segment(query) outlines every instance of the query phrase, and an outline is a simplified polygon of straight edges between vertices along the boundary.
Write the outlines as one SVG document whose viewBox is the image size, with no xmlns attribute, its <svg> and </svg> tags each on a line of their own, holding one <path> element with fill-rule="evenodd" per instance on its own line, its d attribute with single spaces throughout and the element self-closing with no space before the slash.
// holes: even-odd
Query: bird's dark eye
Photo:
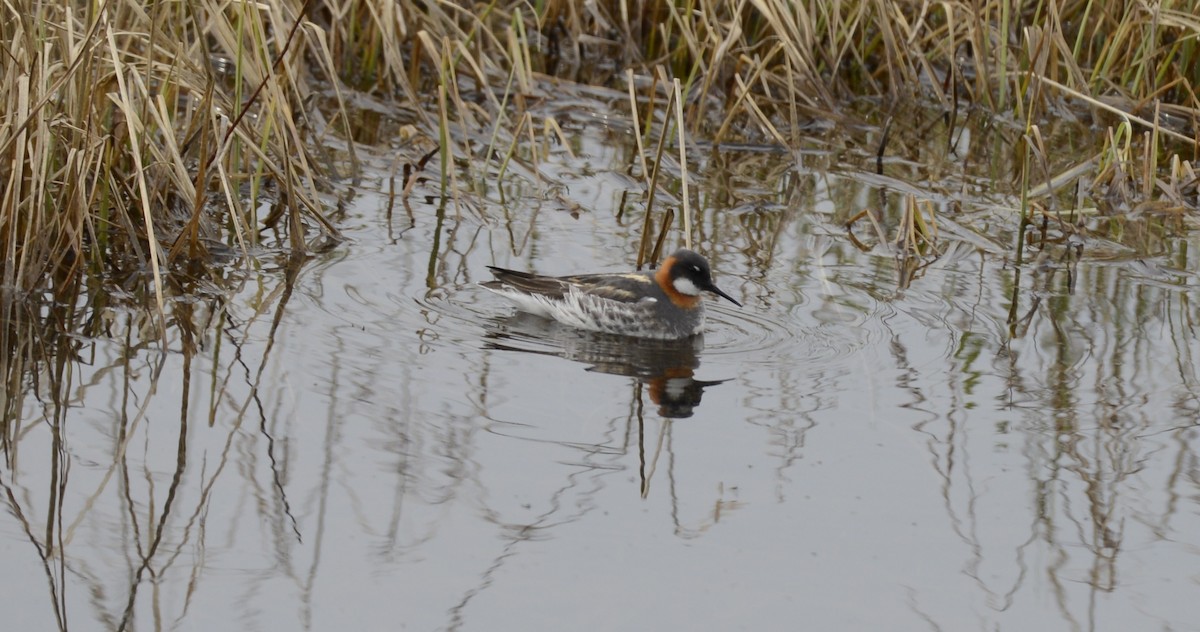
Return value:
<svg viewBox="0 0 1200 632">
<path fill-rule="evenodd" d="M 701 272 L 701 268 L 698 266 L 693 266 L 693 270 L 697 272 Z"/>
</svg>

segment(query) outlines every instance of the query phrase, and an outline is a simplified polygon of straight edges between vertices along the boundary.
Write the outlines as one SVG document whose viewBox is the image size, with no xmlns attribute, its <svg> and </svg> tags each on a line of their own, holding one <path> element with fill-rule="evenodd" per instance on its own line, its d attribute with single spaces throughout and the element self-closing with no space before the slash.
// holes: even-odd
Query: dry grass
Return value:
<svg viewBox="0 0 1200 632">
<path fill-rule="evenodd" d="M 639 262 L 659 260 L 667 236 L 680 228 L 685 242 L 692 238 L 688 165 L 698 146 L 740 142 L 785 150 L 799 149 L 811 119 L 842 120 L 845 102 L 866 95 L 887 107 L 912 101 L 937 104 L 951 128 L 962 123 L 961 110 L 1003 122 L 1012 135 L 1021 207 L 1011 213 L 1019 230 L 1005 261 L 1041 260 L 1051 265 L 1015 266 L 1008 320 L 1012 337 L 1027 331 L 1045 291 L 1022 303 L 1022 273 L 1045 289 L 1060 276 L 1072 292 L 1083 240 L 1071 241 L 1082 217 L 1160 216 L 1197 226 L 1200 142 L 1200 24 L 1195 0 L 733 0 L 557 0 L 456 3 L 439 0 L 286 0 L 168 2 L 11 0 L 0 9 L 0 361 L 0 452 L 12 463 L 26 410 L 53 427 L 47 529 L 40 551 L 56 578 L 70 576 L 62 546 L 60 457 L 70 453 L 63 436 L 90 337 L 125 330 L 121 371 L 126 376 L 113 469 L 148 411 L 168 354 L 182 350 L 180 470 L 196 404 L 189 386 L 220 359 L 190 364 L 210 328 L 229 314 L 171 296 L 199 296 L 232 254 L 250 259 L 267 250 L 295 255 L 281 268 L 288 281 L 256 298 L 256 318 L 272 316 L 270 335 L 253 378 L 233 335 L 235 363 L 246 368 L 249 393 L 244 405 L 222 402 L 226 389 L 218 384 L 209 411 L 252 410 L 305 250 L 338 234 L 323 215 L 316 148 L 335 147 L 354 160 L 342 87 L 393 98 L 415 114 L 414 132 L 437 150 L 416 149 L 395 197 L 406 202 L 434 155 L 442 195 L 432 236 L 441 240 L 448 210 L 471 205 L 466 192 L 515 172 L 534 180 L 551 144 L 563 140 L 563 126 L 534 105 L 555 98 L 555 81 L 587 84 L 627 104 L 637 150 L 631 168 L 643 189 L 621 199 L 644 212 Z M 853 218 L 847 239 L 865 249 L 884 249 L 896 257 L 899 288 L 915 281 L 965 222 L 936 212 L 941 205 L 905 191 L 895 224 L 886 228 L 887 200 Z M 1101 138 L 1073 165 L 1055 164 L 1040 132 L 1048 120 L 1075 116 L 1092 120 Z M 769 258 L 785 224 L 773 214 L 747 213 L 739 220 Z M 1086 186 L 1095 208 L 1054 208 L 1057 189 Z M 149 568 L 165 530 L 158 528 L 142 555 L 134 587 Z M 157 523 L 166 523 L 181 475 L 176 475 Z M 436 287 L 437 241 L 431 247 L 427 284 Z M 136 372 L 151 370 L 146 393 L 132 387 Z M 215 335 L 211 354 L 219 357 L 230 336 Z M 165 343 L 169 318 L 179 323 L 171 346 Z M 149 348 L 160 353 L 149 365 L 136 357 Z M 888 143 L 886 130 L 879 142 L 880 171 Z M 131 624 L 133 592 L 120 629 Z M 126 295 L 133 309 L 112 309 Z"/>
<path fill-rule="evenodd" d="M 32 291 L 65 283 L 83 272 L 146 271 L 162 308 L 162 277 L 181 260 L 207 259 L 207 246 L 228 240 L 244 250 L 256 244 L 266 222 L 281 222 L 288 228 L 322 224 L 315 188 L 318 177 L 309 157 L 304 105 L 322 34 L 296 21 L 302 5 L 109 2 L 78 8 L 72 3 L 18 2 L 0 28 L 6 47 L 0 62 L 4 96 L 0 121 L 0 173 L 6 184 L 0 203 L 0 241 L 6 253 L 2 284 L 11 291 Z M 303 247 L 304 231 L 290 231 L 291 247 Z"/>
<path fill-rule="evenodd" d="M 802 3 L 772 0 L 647 2 L 545 2 L 532 14 L 529 4 L 492 2 L 470 12 L 450 3 L 413 6 L 401 3 L 390 22 L 382 9 L 363 10 L 358 2 L 324 4 L 331 15 L 357 15 L 358 20 L 331 22 L 330 38 L 343 63 L 371 71 L 354 75 L 360 88 L 400 94 L 423 109 L 443 151 L 443 168 L 453 157 L 466 167 L 466 179 L 487 178 L 478 159 L 497 155 L 490 147 L 505 148 L 500 173 L 518 153 L 535 170 L 539 160 L 537 130 L 548 136 L 557 123 L 532 121 L 528 100 L 546 98 L 544 75 L 621 90 L 629 94 L 631 126 L 638 131 L 634 170 L 646 182 L 641 203 L 660 218 L 673 207 L 685 227 L 690 217 L 684 178 L 665 190 L 659 176 L 662 159 L 684 174 L 688 138 L 721 143 L 754 143 L 799 148 L 805 125 L 814 118 L 838 120 L 843 102 L 866 94 L 894 104 L 915 99 L 940 104 L 953 121 L 966 108 L 1023 125 L 1029 138 L 1049 119 L 1074 115 L 1125 129 L 1138 151 L 1103 150 L 1062 173 L 1024 176 L 1023 197 L 1059 177 L 1058 186 L 1084 178 L 1110 198 L 1127 191 L 1130 207 L 1166 198 L 1195 207 L 1194 161 L 1199 153 L 1200 102 L 1194 88 L 1200 80 L 1200 22 L 1188 0 L 1170 0 L 1156 4 L 1110 0 L 1065 0 L 1017 5 L 1009 1 L 885 2 L 878 0 L 824 0 Z M 639 257 L 649 257 L 660 223 L 646 217 Z M 1138 184 L 1125 187 L 1110 180 L 1113 174 L 1137 174 Z M 467 140 L 482 133 L 492 139 L 486 152 Z M 682 117 L 674 112 L 674 82 L 680 85 Z M 438 90 L 445 90 L 447 107 L 436 107 Z"/>
<path fill-rule="evenodd" d="M 1067 110 L 1111 118 L 1120 131 L 1096 160 L 1095 184 L 1126 192 L 1134 205 L 1164 198 L 1181 203 L 1194 188 L 1200 73 L 1200 24 L 1190 0 L 1150 3 L 1109 0 L 894 2 L 878 0 L 638 1 L 457 4 L 385 0 L 138 3 L 123 0 L 81 5 L 25 0 L 8 5 L 0 30 L 5 45 L 0 106 L 0 245 L 6 254 L 1 283 L 12 292 L 52 288 L 84 272 L 146 271 L 162 307 L 163 276 L 181 261 L 205 261 L 208 245 L 219 243 L 245 251 L 270 227 L 286 247 L 300 252 L 315 230 L 332 234 L 317 201 L 318 170 L 310 156 L 314 131 L 327 129 L 305 111 L 311 93 L 340 85 L 396 96 L 418 112 L 421 130 L 440 145 L 442 189 L 458 191 L 457 178 L 482 179 L 497 171 L 477 167 L 481 156 L 505 170 L 515 158 L 535 167 L 539 159 L 537 136 L 562 135 L 555 120 L 535 121 L 526 107 L 547 75 L 629 91 L 632 119 L 646 140 L 639 161 L 650 192 L 659 158 L 645 152 L 677 120 L 676 150 L 687 145 L 687 134 L 711 141 L 798 145 L 804 123 L 813 117 L 836 117 L 839 102 L 857 95 L 879 95 L 889 100 L 932 99 L 950 112 L 975 106 L 1034 125 Z M 684 109 L 663 112 L 676 93 Z M 338 131 L 340 114 L 326 112 Z"/>
</svg>

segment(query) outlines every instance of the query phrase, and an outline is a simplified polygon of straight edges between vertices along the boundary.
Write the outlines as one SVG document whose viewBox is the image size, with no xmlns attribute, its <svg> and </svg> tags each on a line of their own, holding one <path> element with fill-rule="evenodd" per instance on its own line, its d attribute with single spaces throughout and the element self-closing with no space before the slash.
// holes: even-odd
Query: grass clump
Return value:
<svg viewBox="0 0 1200 632">
<path fill-rule="evenodd" d="M 1106 149 L 1095 160 L 1110 174 L 1137 174 L 1131 205 L 1164 195 L 1187 203 L 1192 193 L 1200 112 L 1200 23 L 1191 0 L 1166 0 L 1153 4 L 1107 0 L 881 2 L 876 0 L 596 1 L 454 3 L 405 0 L 265 0 L 255 3 L 137 3 L 126 0 L 82 4 L 18 0 L 1 23 L 3 96 L 0 100 L 0 175 L 7 185 L 0 203 L 0 245 L 5 251 L 2 285 L 18 292 L 54 285 L 85 271 L 137 270 L 153 280 L 161 307 L 162 275 L 180 260 L 203 261 L 216 243 L 246 252 L 275 227 L 280 245 L 300 252 L 310 231 L 334 232 L 321 215 L 316 189 L 319 174 L 310 154 L 314 130 L 329 129 L 307 118 L 311 94 L 338 92 L 342 85 L 396 97 L 413 110 L 419 129 L 441 148 L 441 187 L 455 189 L 459 165 L 469 178 L 483 178 L 485 162 L 504 171 L 514 156 L 537 163 L 537 130 L 548 138 L 563 134 L 555 120 L 534 121 L 529 100 L 548 98 L 545 77 L 627 91 L 648 150 L 651 127 L 673 125 L 714 143 L 751 142 L 795 148 L 812 118 L 837 119 L 846 100 L 866 95 L 888 102 L 931 98 L 954 118 L 964 108 L 1032 126 L 1059 116 L 1094 117 L 1104 125 L 1129 125 L 1126 138 L 1149 145 L 1149 151 Z M 677 91 L 682 114 L 661 110 Z M 1139 162 L 1115 166 L 1121 155 Z"/>
<path fill-rule="evenodd" d="M 1014 186 L 1039 187 L 1046 179 L 1072 174 L 1101 194 L 1127 190 L 1131 197 L 1117 206 L 1134 207 L 1167 195 L 1196 209 L 1195 182 L 1186 181 L 1200 152 L 1200 102 L 1195 88 L 1200 81 L 1200 23 L 1191 0 L 1168 0 L 1154 4 L 1108 0 L 1050 0 L 1032 3 L 986 0 L 933 3 L 856 0 L 645 1 L 549 2 L 534 4 L 498 1 L 466 7 L 457 3 L 391 4 L 348 0 L 321 4 L 329 16 L 354 15 L 355 20 L 328 21 L 330 42 L 358 88 L 398 94 L 416 107 L 443 151 L 443 163 L 457 159 L 472 180 L 485 178 L 484 161 L 496 160 L 502 173 L 516 153 L 537 163 L 536 129 L 559 129 L 553 121 L 532 121 L 529 104 L 555 96 L 548 77 L 629 93 L 631 126 L 637 130 L 638 153 L 630 169 L 646 181 L 645 207 L 653 206 L 658 161 L 677 155 L 657 146 L 679 119 L 669 107 L 678 81 L 687 134 L 713 144 L 750 143 L 796 150 L 812 120 L 844 121 L 847 102 L 865 97 L 882 104 L 884 111 L 912 101 L 932 102 L 945 111 L 951 126 L 963 124 L 964 114 L 1012 128 L 1015 138 L 1032 135 L 1034 128 L 1065 118 L 1091 123 L 1097 131 L 1093 145 L 1102 146 L 1106 129 L 1127 125 L 1139 162 L 1097 174 L 1106 156 L 1134 154 L 1096 149 L 1090 159 L 1044 178 L 1014 177 Z M 1137 186 L 1111 187 L 1104 173 L 1137 173 Z"/>
<path fill-rule="evenodd" d="M 1 282 L 9 292 L 30 292 L 62 286 L 85 271 L 110 275 L 140 274 L 151 280 L 162 309 L 162 275 L 179 261 L 207 259 L 211 245 L 231 243 L 244 250 L 258 244 L 264 223 L 277 223 L 295 246 L 303 245 L 304 227 L 322 224 L 315 188 L 317 176 L 308 153 L 303 110 L 313 57 L 322 50 L 312 31 L 299 28 L 302 4 L 101 2 L 85 4 L 23 1 L 8 6 L 8 17 L 0 23 L 6 53 L 0 56 L 0 176 L 6 184 L 0 203 L 0 245 L 5 253 Z"/>
</svg>

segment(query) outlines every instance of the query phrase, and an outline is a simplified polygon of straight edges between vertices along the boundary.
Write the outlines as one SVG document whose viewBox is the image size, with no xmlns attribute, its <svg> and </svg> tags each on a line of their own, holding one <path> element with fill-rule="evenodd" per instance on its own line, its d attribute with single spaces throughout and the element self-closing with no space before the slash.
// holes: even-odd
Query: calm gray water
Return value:
<svg viewBox="0 0 1200 632">
<path fill-rule="evenodd" d="M 633 269 L 643 207 L 634 193 L 618 219 L 621 191 L 640 191 L 640 178 L 625 175 L 632 153 L 622 125 L 576 108 L 553 112 L 576 142 L 511 166 L 503 189 L 463 168 L 460 201 L 438 202 L 436 182 L 419 184 L 408 212 L 392 194 L 396 163 L 388 147 L 361 147 L 362 180 L 341 183 L 343 243 L 285 274 L 265 255 L 231 301 L 179 300 L 165 355 L 135 308 L 104 309 L 111 335 L 80 340 L 59 408 L 31 378 L 19 398 L 22 420 L 7 433 L 0 526 L 0 602 L 7 630 L 280 630 L 1200 630 L 1200 471 L 1197 458 L 1197 308 L 1191 234 L 1149 229 L 1145 220 L 1097 220 L 1034 253 L 1036 263 L 1017 267 L 1010 260 L 1015 201 L 987 183 L 997 170 L 965 177 L 942 146 L 890 164 L 887 179 L 872 175 L 872 147 L 826 137 L 804 153 L 695 152 L 690 186 L 696 198 L 695 248 L 710 257 L 718 284 L 745 305 L 712 302 L 704 340 L 672 346 L 590 335 L 522 316 L 479 286 L 489 264 L 559 274 Z M 891 239 L 904 195 L 915 191 L 938 208 L 940 255 L 913 275 L 862 219 L 851 242 L 843 224 L 863 208 L 879 206 L 880 186 L 888 196 L 881 229 Z M 970 134 L 961 134 L 959 152 L 977 152 Z"/>
</svg>

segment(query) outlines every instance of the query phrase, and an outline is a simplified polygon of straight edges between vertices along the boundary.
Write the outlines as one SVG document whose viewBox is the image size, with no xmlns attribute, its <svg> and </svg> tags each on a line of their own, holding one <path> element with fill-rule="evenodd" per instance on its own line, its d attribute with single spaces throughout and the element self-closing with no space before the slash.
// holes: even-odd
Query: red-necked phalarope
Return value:
<svg viewBox="0 0 1200 632">
<path fill-rule="evenodd" d="M 740 303 L 715 286 L 707 260 L 693 251 L 681 248 L 666 258 L 656 271 L 552 277 L 488 266 L 497 279 L 482 286 L 514 302 L 521 310 L 558 321 L 578 328 L 643 338 L 680 339 L 699 333 L 704 325 L 704 307 L 700 297 L 701 291 L 709 291 L 741 307 Z"/>
</svg>

